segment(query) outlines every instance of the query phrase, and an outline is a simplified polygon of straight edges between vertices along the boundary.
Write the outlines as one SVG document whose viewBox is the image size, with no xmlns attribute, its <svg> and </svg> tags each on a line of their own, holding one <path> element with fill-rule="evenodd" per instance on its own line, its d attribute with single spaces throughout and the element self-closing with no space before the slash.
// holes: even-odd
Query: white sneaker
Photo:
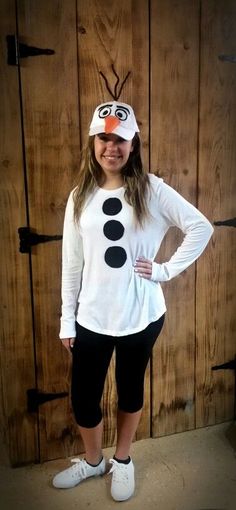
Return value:
<svg viewBox="0 0 236 510">
<path fill-rule="evenodd" d="M 129 464 L 118 463 L 115 459 L 110 459 L 110 463 L 112 464 L 112 467 L 108 473 L 112 473 L 111 495 L 115 501 L 124 501 L 130 498 L 133 494 L 135 489 L 134 472 L 134 466 L 132 460 L 130 460 Z"/>
<path fill-rule="evenodd" d="M 53 479 L 52 483 L 55 488 L 70 488 L 74 487 L 84 480 L 89 477 L 96 476 L 100 476 L 104 474 L 106 469 L 106 463 L 104 457 L 98 466 L 93 467 L 88 464 L 85 459 L 81 460 L 81 459 L 76 458 L 71 460 L 73 466 L 57 474 Z"/>
</svg>

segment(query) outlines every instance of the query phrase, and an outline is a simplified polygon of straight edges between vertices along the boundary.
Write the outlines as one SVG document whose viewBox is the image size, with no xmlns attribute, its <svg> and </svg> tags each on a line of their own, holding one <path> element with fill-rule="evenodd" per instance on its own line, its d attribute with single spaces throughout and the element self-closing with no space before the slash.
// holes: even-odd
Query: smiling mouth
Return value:
<svg viewBox="0 0 236 510">
<path fill-rule="evenodd" d="M 103 157 L 108 160 L 112 160 L 110 161 L 115 160 L 122 158 L 120 157 L 122 156 L 108 156 L 104 155 Z"/>
</svg>

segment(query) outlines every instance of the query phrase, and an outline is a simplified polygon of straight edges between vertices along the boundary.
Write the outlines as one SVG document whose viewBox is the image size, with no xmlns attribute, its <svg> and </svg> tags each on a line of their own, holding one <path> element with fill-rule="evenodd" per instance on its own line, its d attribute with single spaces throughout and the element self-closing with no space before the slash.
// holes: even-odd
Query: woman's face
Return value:
<svg viewBox="0 0 236 510">
<path fill-rule="evenodd" d="M 133 149 L 132 141 L 127 141 L 120 137 L 114 134 L 108 134 L 103 133 L 95 135 L 94 142 L 94 147 L 95 157 L 97 161 L 102 168 L 107 177 L 112 176 L 119 176 L 123 167 L 125 166 Z"/>
</svg>

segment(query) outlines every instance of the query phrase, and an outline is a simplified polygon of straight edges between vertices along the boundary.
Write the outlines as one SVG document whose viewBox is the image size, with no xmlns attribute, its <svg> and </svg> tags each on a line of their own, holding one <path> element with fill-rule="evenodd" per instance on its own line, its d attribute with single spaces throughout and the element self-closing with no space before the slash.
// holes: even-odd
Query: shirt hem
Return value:
<svg viewBox="0 0 236 510">
<path fill-rule="evenodd" d="M 80 318 L 76 319 L 79 325 L 89 330 L 99 334 L 111 336 L 115 336 L 119 337 L 122 336 L 126 336 L 140 332 L 147 328 L 149 324 L 158 320 L 166 312 L 166 308 L 164 308 L 161 312 L 157 312 L 159 313 L 154 317 L 152 317 L 148 320 L 142 324 L 135 328 L 123 330 L 122 331 L 110 330 L 101 328 L 97 328 L 92 326 L 85 321 L 81 320 Z"/>
</svg>

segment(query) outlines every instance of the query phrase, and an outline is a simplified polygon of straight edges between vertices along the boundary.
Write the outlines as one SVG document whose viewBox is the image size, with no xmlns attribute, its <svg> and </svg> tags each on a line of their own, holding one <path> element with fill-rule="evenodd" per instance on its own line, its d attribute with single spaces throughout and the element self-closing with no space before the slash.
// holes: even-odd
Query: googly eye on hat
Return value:
<svg viewBox="0 0 236 510">
<path fill-rule="evenodd" d="M 102 133 L 110 134 L 111 133 L 115 134 L 121 137 L 126 140 L 132 140 L 136 132 L 139 132 L 139 129 L 136 120 L 134 112 L 131 106 L 125 103 L 114 101 L 109 102 L 101 104 L 95 109 L 89 131 L 89 136 L 90 136 Z"/>
</svg>

